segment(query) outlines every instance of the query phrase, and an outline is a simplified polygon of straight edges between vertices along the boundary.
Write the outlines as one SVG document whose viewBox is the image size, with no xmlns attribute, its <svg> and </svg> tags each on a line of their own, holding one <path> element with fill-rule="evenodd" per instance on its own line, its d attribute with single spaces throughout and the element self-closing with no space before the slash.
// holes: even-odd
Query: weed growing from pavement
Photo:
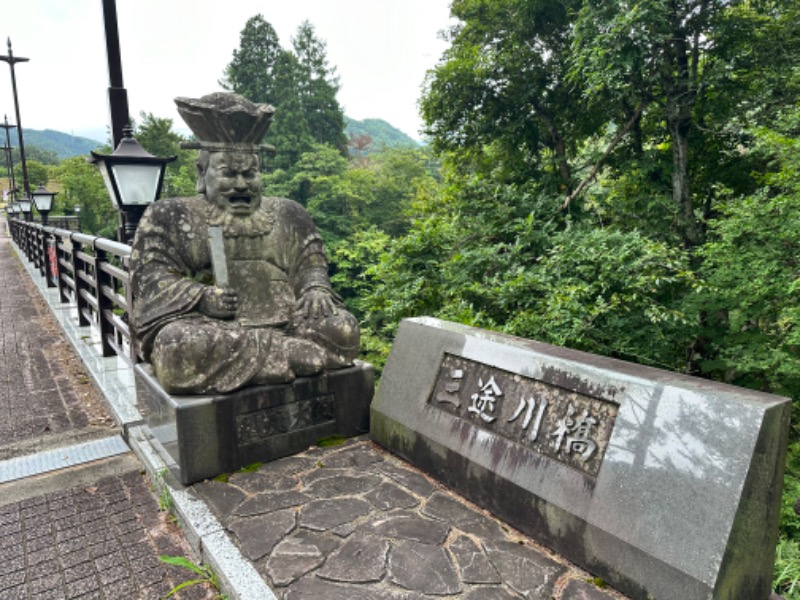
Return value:
<svg viewBox="0 0 800 600">
<path fill-rule="evenodd" d="M 206 565 L 198 565 L 186 557 L 161 555 L 158 560 L 170 565 L 182 567 L 188 569 L 200 577 L 185 581 L 172 588 L 165 598 L 169 598 L 182 589 L 195 585 L 209 584 L 217 593 L 217 597 L 221 600 L 226 600 L 226 596 L 220 593 L 218 577 L 210 567 Z"/>
<path fill-rule="evenodd" d="M 341 435 L 336 434 L 319 440 L 318 439 L 317 446 L 322 447 L 331 447 L 340 445 L 347 441 L 347 438 Z"/>
<path fill-rule="evenodd" d="M 243 473 L 249 473 L 256 472 L 260 469 L 259 468 L 264 464 L 260 462 L 256 462 L 251 464 L 250 464 L 243 467 L 239 470 Z"/>
<path fill-rule="evenodd" d="M 168 470 L 165 468 L 155 473 L 155 486 L 157 490 L 159 506 L 159 510 L 163 512 L 172 512 L 173 504 L 173 500 L 169 492 L 168 487 L 164 478 Z"/>
</svg>

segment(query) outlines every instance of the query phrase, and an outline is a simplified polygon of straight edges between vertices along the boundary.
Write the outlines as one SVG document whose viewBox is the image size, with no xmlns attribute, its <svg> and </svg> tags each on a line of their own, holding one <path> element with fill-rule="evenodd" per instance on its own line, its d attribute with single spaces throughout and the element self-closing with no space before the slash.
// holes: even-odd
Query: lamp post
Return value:
<svg viewBox="0 0 800 600">
<path fill-rule="evenodd" d="M 27 62 L 29 58 L 14 57 L 10 38 L 8 38 L 8 56 L 0 55 L 0 61 L 7 62 L 10 67 L 12 85 L 12 89 L 15 107 L 20 156 L 20 161 L 22 166 L 23 184 L 23 190 L 26 197 L 30 198 L 30 188 L 28 178 L 24 147 L 23 131 L 21 121 L 16 83 L 15 72 L 15 64 L 19 62 Z"/>
<path fill-rule="evenodd" d="M 118 240 L 123 243 L 132 243 L 138 223 L 147 206 L 155 201 L 160 195 L 167 163 L 174 161 L 176 157 L 162 158 L 156 157 L 147 152 L 133 137 L 131 127 L 126 127 L 123 131 L 123 138 L 114 152 L 110 155 L 103 155 L 92 151 L 90 161 L 98 167 L 113 203 L 120 212 L 122 225 L 118 231 Z"/>
<path fill-rule="evenodd" d="M 117 21 L 116 4 L 115 0 L 102 0 L 107 59 L 109 74 L 109 82 L 108 95 L 112 134 L 113 146 L 117 147 L 121 142 L 124 136 L 124 129 L 130 122 L 127 94 L 123 81 L 119 35 Z"/>
<path fill-rule="evenodd" d="M 49 212 L 52 210 L 53 206 L 54 198 L 57 193 L 48 191 L 42 183 L 32 194 L 33 200 L 37 210 L 42 216 L 42 224 L 47 226 Z"/>
<path fill-rule="evenodd" d="M 10 193 L 12 201 L 16 196 L 16 188 L 15 177 L 13 169 L 13 157 L 12 148 L 10 142 L 10 135 L 9 130 L 16 127 L 15 125 L 10 125 L 8 122 L 7 115 L 4 115 L 4 123 L 0 125 L 5 131 L 5 145 L 3 148 L 6 154 L 6 164 L 10 189 Z"/>
</svg>

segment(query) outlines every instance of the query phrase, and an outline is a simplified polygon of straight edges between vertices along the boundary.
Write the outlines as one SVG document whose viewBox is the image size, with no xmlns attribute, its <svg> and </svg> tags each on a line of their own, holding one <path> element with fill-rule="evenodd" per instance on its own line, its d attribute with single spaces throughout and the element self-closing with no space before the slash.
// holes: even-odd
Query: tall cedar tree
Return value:
<svg viewBox="0 0 800 600">
<path fill-rule="evenodd" d="M 299 26 L 297 34 L 292 40 L 293 50 L 282 50 L 275 30 L 260 14 L 248 20 L 240 36 L 240 46 L 233 54 L 233 58 L 220 82 L 225 88 L 240 94 L 254 101 L 273 104 L 276 109 L 275 123 L 266 140 L 276 147 L 277 155 L 273 166 L 282 169 L 289 169 L 296 164 L 300 156 L 316 143 L 331 145 L 341 153 L 346 152 L 345 126 L 343 112 L 336 98 L 338 83 L 334 70 L 327 63 L 325 42 L 316 37 L 313 26 L 306 20 Z"/>
<path fill-rule="evenodd" d="M 240 35 L 240 47 L 233 52 L 233 59 L 226 68 L 223 77 L 219 83 L 224 88 L 246 97 L 254 102 L 261 103 L 276 104 L 276 92 L 274 84 L 276 63 L 282 51 L 277 34 L 272 26 L 260 14 L 248 19 Z"/>
</svg>

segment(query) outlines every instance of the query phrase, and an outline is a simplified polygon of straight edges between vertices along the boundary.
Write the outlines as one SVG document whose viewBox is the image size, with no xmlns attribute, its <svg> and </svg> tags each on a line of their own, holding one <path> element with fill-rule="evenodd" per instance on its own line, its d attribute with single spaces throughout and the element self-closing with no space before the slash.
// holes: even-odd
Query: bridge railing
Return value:
<svg viewBox="0 0 800 600">
<path fill-rule="evenodd" d="M 8 224 L 13 240 L 46 281 L 47 287 L 58 289 L 61 302 L 75 305 L 79 326 L 96 328 L 101 340 L 103 356 L 118 356 L 131 363 L 137 362 L 135 349 L 131 338 L 128 317 L 132 304 L 129 272 L 130 246 L 115 241 L 70 230 L 10 218 Z"/>
</svg>

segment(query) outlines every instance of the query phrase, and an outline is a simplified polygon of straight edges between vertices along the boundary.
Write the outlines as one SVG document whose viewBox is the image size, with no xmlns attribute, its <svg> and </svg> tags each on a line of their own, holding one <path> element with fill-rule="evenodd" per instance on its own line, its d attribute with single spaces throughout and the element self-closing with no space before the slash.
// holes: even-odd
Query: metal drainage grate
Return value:
<svg viewBox="0 0 800 600">
<path fill-rule="evenodd" d="M 71 446 L 44 451 L 36 454 L 13 458 L 0 462 L 0 483 L 21 479 L 122 454 L 130 450 L 120 435 L 114 436 Z"/>
</svg>

